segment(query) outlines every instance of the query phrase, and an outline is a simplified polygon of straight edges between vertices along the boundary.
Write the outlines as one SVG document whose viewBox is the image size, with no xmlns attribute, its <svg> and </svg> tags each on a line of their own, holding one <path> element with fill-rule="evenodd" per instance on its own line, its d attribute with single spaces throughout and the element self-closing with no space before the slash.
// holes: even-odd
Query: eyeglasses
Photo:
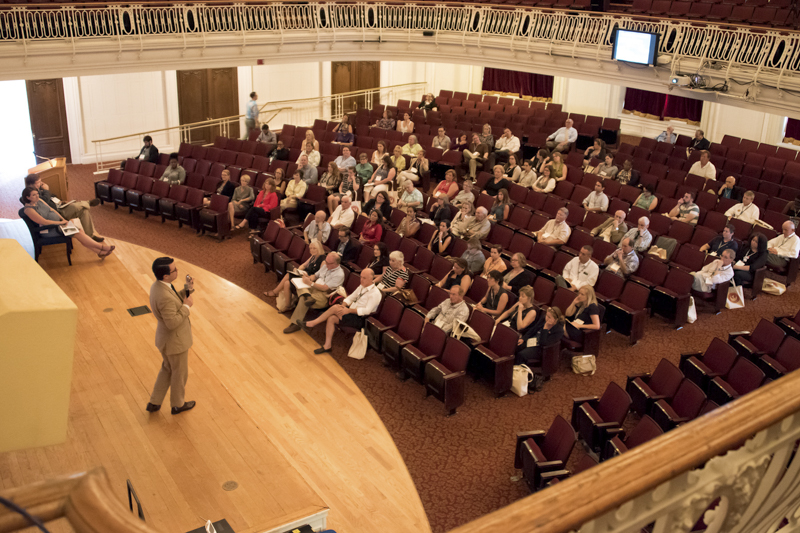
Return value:
<svg viewBox="0 0 800 533">
<path fill-rule="evenodd" d="M 170 270 L 170 275 L 176 273 L 177 273 L 178 270 L 177 267 L 173 270 Z"/>
</svg>

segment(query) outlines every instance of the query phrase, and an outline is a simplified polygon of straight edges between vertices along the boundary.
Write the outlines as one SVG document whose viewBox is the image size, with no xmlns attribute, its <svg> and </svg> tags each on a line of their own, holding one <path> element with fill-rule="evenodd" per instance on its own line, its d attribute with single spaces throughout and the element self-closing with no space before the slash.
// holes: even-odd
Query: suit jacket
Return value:
<svg viewBox="0 0 800 533">
<path fill-rule="evenodd" d="M 345 247 L 344 251 L 341 256 L 341 263 L 343 264 L 349 262 L 355 262 L 359 253 L 361 247 L 359 241 L 355 240 L 351 238 Z M 337 241 L 336 248 L 332 251 L 338 251 L 339 244 Z"/>
<path fill-rule="evenodd" d="M 220 194 L 226 196 L 231 200 L 234 192 L 237 187 L 235 183 L 229 180 L 224 186 Z"/>
<path fill-rule="evenodd" d="M 180 297 L 167 285 L 159 281 L 155 281 L 152 285 L 150 291 L 150 305 L 158 323 L 156 331 L 155 345 L 163 354 L 170 355 L 178 354 L 187 351 L 193 344 L 191 324 L 189 317 L 190 312 L 188 307 L 183 306 L 183 300 L 185 296 L 185 290 L 179 291 Z"/>
<path fill-rule="evenodd" d="M 158 164 L 159 160 L 159 152 L 155 145 L 151 143 L 148 161 L 152 163 Z M 145 149 L 144 145 L 140 151 L 139 156 L 144 152 L 146 148 Z"/>
<path fill-rule="evenodd" d="M 612 243 L 618 244 L 627 232 L 628 230 L 626 223 L 622 222 L 619 227 L 616 231 L 612 230 L 610 237 Z M 590 231 L 592 235 L 598 236 L 610 226 L 613 224 L 614 220 L 613 218 L 609 218 L 604 222 Z"/>
</svg>

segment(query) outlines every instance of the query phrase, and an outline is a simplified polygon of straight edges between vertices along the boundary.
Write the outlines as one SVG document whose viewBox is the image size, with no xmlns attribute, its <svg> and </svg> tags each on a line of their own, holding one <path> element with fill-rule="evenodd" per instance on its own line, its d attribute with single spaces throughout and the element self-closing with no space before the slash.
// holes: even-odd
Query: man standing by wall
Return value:
<svg viewBox="0 0 800 533">
<path fill-rule="evenodd" d="M 251 132 L 257 129 L 258 123 L 259 110 L 257 100 L 258 97 L 256 91 L 250 93 L 250 100 L 247 105 L 245 116 L 245 132 L 242 140 L 248 140 Z"/>
</svg>

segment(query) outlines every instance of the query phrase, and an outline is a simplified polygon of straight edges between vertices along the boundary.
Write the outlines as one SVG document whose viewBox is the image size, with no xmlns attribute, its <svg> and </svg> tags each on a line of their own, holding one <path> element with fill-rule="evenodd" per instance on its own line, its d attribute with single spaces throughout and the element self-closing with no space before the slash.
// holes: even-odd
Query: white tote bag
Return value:
<svg viewBox="0 0 800 533">
<path fill-rule="evenodd" d="M 786 286 L 779 282 L 765 277 L 762 288 L 763 292 L 774 295 L 782 295 L 786 290 Z"/>
<path fill-rule="evenodd" d="M 364 359 L 367 351 L 368 339 L 364 330 L 363 329 L 354 335 L 352 344 L 348 352 L 348 357 L 355 359 Z"/>
<path fill-rule="evenodd" d="M 577 355 L 572 358 L 572 368 L 574 373 L 585 376 L 592 376 L 596 371 L 596 357 L 593 355 Z"/>
<path fill-rule="evenodd" d="M 697 319 L 697 313 L 694 298 L 690 296 L 690 301 L 688 310 L 687 315 L 687 321 L 690 323 L 694 323 Z"/>
<path fill-rule="evenodd" d="M 735 309 L 744 308 L 744 299 L 743 290 L 741 286 L 737 286 L 732 280 L 732 285 L 728 289 L 727 297 L 726 302 L 726 308 L 731 309 Z"/>
<path fill-rule="evenodd" d="M 511 391 L 520 397 L 522 397 L 528 394 L 528 385 L 533 378 L 534 374 L 527 365 L 515 365 L 513 368 L 513 373 Z"/>
<path fill-rule="evenodd" d="M 477 332 L 466 323 L 460 320 L 456 319 L 453 326 L 452 332 L 452 336 L 459 340 L 471 340 L 480 343 L 481 339 Z"/>
</svg>

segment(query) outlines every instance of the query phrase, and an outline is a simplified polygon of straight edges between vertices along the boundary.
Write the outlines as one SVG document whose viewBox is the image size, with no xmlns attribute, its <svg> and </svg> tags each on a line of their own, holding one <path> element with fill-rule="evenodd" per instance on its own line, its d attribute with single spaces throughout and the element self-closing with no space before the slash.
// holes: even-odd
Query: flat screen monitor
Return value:
<svg viewBox="0 0 800 533">
<path fill-rule="evenodd" d="M 626 30 L 617 28 L 615 31 L 615 37 L 612 55 L 612 59 L 625 62 L 646 65 L 655 65 L 656 61 L 658 44 L 658 34 L 645 32 Z"/>
</svg>

